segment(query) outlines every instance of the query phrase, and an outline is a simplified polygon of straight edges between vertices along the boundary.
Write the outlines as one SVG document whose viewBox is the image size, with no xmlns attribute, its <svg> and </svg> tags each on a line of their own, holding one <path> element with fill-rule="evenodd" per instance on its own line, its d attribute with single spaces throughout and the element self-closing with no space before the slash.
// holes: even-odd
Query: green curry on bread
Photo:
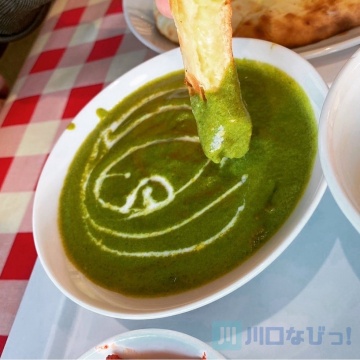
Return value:
<svg viewBox="0 0 360 360">
<path fill-rule="evenodd" d="M 214 162 L 218 163 L 224 158 L 240 158 L 246 154 L 249 149 L 252 130 L 251 119 L 242 97 L 240 84 L 232 51 L 232 36 L 231 19 L 232 9 L 230 0 L 170 0 L 171 9 L 176 26 L 184 65 L 185 71 L 185 79 L 189 92 L 192 109 L 197 125 L 199 138 L 205 155 Z"/>
<path fill-rule="evenodd" d="M 119 293 L 137 297 L 151 297 L 171 295 L 201 286 L 227 273 L 242 263 L 266 242 L 284 223 L 302 195 L 309 179 L 315 157 L 317 129 L 311 106 L 307 96 L 295 81 L 275 67 L 251 60 L 236 60 L 242 87 L 242 93 L 252 120 L 252 136 L 249 151 L 240 159 L 224 159 L 215 164 L 203 154 L 187 90 L 183 83 L 184 71 L 179 71 L 154 80 L 135 91 L 110 110 L 99 109 L 100 121 L 77 152 L 68 171 L 61 194 L 59 209 L 59 225 L 66 254 L 77 269 L 96 284 Z"/>
</svg>

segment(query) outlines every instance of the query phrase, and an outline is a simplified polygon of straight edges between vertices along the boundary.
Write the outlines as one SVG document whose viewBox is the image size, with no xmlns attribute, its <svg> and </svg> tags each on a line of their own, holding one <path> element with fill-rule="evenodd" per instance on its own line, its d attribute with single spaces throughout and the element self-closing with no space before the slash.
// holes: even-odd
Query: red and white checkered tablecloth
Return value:
<svg viewBox="0 0 360 360">
<path fill-rule="evenodd" d="M 4 346 L 37 257 L 32 237 L 32 207 L 37 181 L 48 155 L 56 141 L 71 120 L 87 102 L 112 81 L 134 66 L 155 55 L 137 40 L 130 32 L 125 22 L 121 0 L 58 0 L 54 4 L 28 57 L 0 115 L 0 355 Z"/>
</svg>

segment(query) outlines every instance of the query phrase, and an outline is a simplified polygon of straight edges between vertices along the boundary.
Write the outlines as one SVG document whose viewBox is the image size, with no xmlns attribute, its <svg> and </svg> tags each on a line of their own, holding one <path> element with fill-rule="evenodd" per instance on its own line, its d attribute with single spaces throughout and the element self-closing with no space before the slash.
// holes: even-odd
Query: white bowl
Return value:
<svg viewBox="0 0 360 360">
<path fill-rule="evenodd" d="M 172 330 L 158 329 L 141 329 L 127 332 L 113 337 L 102 342 L 82 355 L 79 359 L 98 359 L 104 360 L 108 355 L 115 354 L 119 355 L 122 359 L 202 359 L 205 352 L 206 359 L 224 359 L 224 357 L 205 343 L 189 335 Z"/>
<path fill-rule="evenodd" d="M 358 50 L 348 61 L 339 73 L 332 85 L 326 100 L 324 104 L 319 127 L 319 151 L 324 174 L 330 190 L 334 198 L 342 211 L 355 228 L 360 232 L 360 51 Z"/>
<path fill-rule="evenodd" d="M 132 298 L 119 295 L 113 302 L 109 293 L 94 290 L 80 279 L 82 277 L 69 272 L 68 263 L 62 245 L 57 222 L 58 212 L 59 196 L 67 170 L 76 151 L 89 133 L 99 123 L 95 111 L 100 107 L 111 109 L 125 96 L 149 81 L 167 73 L 184 68 L 179 48 L 151 59 L 122 76 L 93 99 L 78 115 L 74 121 L 77 131 L 66 131 L 52 151 L 40 177 L 34 203 L 33 229 L 36 247 L 40 260 L 48 275 L 57 287 L 68 297 L 82 306 L 95 312 L 114 317 L 135 319 L 158 318 L 177 314 L 203 306 L 222 297 L 240 287 L 258 274 L 280 255 L 299 233 L 310 217 L 317 206 L 326 188 L 318 156 L 317 156 L 310 180 L 304 194 L 295 209 L 277 233 L 244 263 L 224 276 L 199 288 L 179 294 L 161 298 Z M 234 39 L 234 57 L 252 59 L 271 64 L 283 70 L 295 79 L 308 95 L 317 120 L 318 120 L 328 89 L 322 78 L 308 62 L 291 50 L 265 41 L 250 39 Z"/>
</svg>

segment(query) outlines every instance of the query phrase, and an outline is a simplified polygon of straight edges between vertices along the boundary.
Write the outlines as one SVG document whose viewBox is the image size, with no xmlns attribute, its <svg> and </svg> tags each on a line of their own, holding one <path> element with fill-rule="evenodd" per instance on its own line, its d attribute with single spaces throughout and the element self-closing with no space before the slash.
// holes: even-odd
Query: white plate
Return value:
<svg viewBox="0 0 360 360">
<path fill-rule="evenodd" d="M 153 12 L 153 0 L 123 0 L 123 8 L 126 21 L 133 34 L 145 45 L 154 51 L 160 53 L 176 48 L 178 45 L 172 42 L 159 33 L 156 27 Z M 337 35 L 325 40 L 309 45 L 297 48 L 293 50 L 305 58 L 310 59 L 319 57 L 346 49 L 360 44 L 360 26 L 353 29 Z"/>
<path fill-rule="evenodd" d="M 116 336 L 109 339 L 96 346 L 81 356 L 80 359 L 98 359 L 105 360 L 108 355 L 113 354 L 117 354 L 124 359 L 202 359 L 204 354 L 206 359 L 225 359 L 221 354 L 205 343 L 193 337 L 186 334 L 170 330 L 156 329 L 142 329 L 127 332 Z"/>
<path fill-rule="evenodd" d="M 96 112 L 97 108 L 111 109 L 123 98 L 141 86 L 158 77 L 176 70 L 183 69 L 183 65 L 180 50 L 176 49 L 157 56 L 127 72 L 92 99 L 76 117 L 73 122 L 76 130 L 65 131 L 51 153 L 40 177 L 34 201 L 33 218 L 33 227 L 35 243 L 39 258 L 47 274 L 57 287 L 68 297 L 83 307 L 104 315 L 121 318 L 136 319 L 145 319 L 165 317 L 189 311 L 205 305 L 223 297 L 246 283 L 268 266 L 282 253 L 298 234 L 310 217 L 317 206 L 326 188 L 318 156 L 306 191 L 295 209 L 280 230 L 250 258 L 231 272 L 199 288 L 179 294 L 161 298 L 135 298 L 107 292 L 103 289 L 97 289 L 78 272 L 69 271 L 69 265 L 62 244 L 57 222 L 59 197 L 68 168 L 76 152 L 87 136 L 99 122 Z M 281 46 L 260 40 L 248 39 L 234 39 L 233 43 L 234 55 L 239 58 L 246 58 L 264 62 L 282 69 L 303 87 L 308 95 L 317 120 L 318 118 L 328 89 L 323 79 L 309 63 L 295 53 Z"/>
</svg>

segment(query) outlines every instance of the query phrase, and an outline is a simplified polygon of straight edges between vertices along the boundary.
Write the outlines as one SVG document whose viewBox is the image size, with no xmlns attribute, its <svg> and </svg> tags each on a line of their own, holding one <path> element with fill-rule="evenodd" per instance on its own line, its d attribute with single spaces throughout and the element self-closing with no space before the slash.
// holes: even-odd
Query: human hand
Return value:
<svg viewBox="0 0 360 360">
<path fill-rule="evenodd" d="M 155 0 L 156 5 L 160 13 L 165 16 L 169 18 L 172 18 L 172 14 L 171 13 L 169 0 Z"/>
</svg>

